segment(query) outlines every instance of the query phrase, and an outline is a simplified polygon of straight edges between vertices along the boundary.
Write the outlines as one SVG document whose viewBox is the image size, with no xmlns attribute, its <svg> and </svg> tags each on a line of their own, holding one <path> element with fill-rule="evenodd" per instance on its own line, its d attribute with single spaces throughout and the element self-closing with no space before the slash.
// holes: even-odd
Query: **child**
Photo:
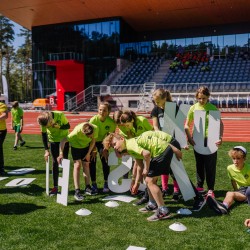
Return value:
<svg viewBox="0 0 250 250">
<path fill-rule="evenodd" d="M 57 160 L 59 164 L 63 158 L 63 153 L 65 142 L 69 142 L 71 146 L 71 152 L 74 163 L 73 178 L 74 180 L 75 192 L 74 199 L 81 202 L 84 198 L 80 191 L 80 170 L 82 166 L 84 175 L 86 188 L 84 193 L 91 192 L 89 166 L 91 158 L 91 153 L 95 145 L 95 141 L 98 136 L 98 129 L 95 125 L 85 122 L 84 123 L 78 124 L 70 134 L 60 142 L 60 154 Z"/>
<path fill-rule="evenodd" d="M 44 158 L 47 163 L 51 151 L 52 156 L 53 168 L 53 182 L 54 186 L 48 195 L 53 196 L 58 193 L 58 183 L 59 169 L 57 159 L 59 155 L 59 147 L 60 141 L 68 135 L 69 131 L 70 125 L 67 119 L 63 113 L 59 111 L 45 111 L 38 116 L 37 121 L 41 128 L 42 134 L 42 138 L 45 150 Z M 68 142 L 65 146 L 63 153 L 64 153 L 64 158 L 68 158 L 69 145 Z M 50 147 L 50 151 L 49 150 Z"/>
<path fill-rule="evenodd" d="M 116 111 L 114 114 L 114 120 L 118 126 L 119 129 L 119 133 L 124 137 L 128 139 L 133 138 L 140 135 L 144 132 L 149 131 L 153 129 L 152 125 L 149 123 L 148 119 L 143 116 L 137 116 L 133 111 L 129 110 L 124 110 L 126 111 Z M 131 192 L 133 195 L 137 194 L 139 186 L 142 181 L 142 175 L 143 161 L 140 159 L 135 159 L 134 166 L 133 164 L 133 169 L 131 185 Z M 140 205 L 148 202 L 148 198 L 147 187 L 142 198 L 135 203 L 134 205 Z"/>
<path fill-rule="evenodd" d="M 11 112 L 11 121 L 12 127 L 15 132 L 15 140 L 13 149 L 16 150 L 17 150 L 18 141 L 20 140 L 20 146 L 24 146 L 25 144 L 25 142 L 22 137 L 21 134 L 23 127 L 23 111 L 19 106 L 19 105 L 18 101 L 14 101 L 16 102 L 13 102 Z"/>
<path fill-rule="evenodd" d="M 204 155 L 199 153 L 194 150 L 194 153 L 196 161 L 196 167 L 197 189 L 199 192 L 204 193 L 204 189 L 203 187 L 206 176 L 207 187 L 208 185 L 208 191 L 207 195 L 211 195 L 214 197 L 214 191 L 216 171 L 217 151 L 214 153 L 208 155 Z M 208 112 L 212 110 L 217 110 L 216 106 L 215 106 L 209 102 L 210 93 L 208 88 L 202 85 L 197 91 L 195 96 L 197 100 L 197 103 L 191 106 L 188 113 L 185 125 L 185 130 L 189 143 L 193 146 L 195 145 L 195 141 L 193 139 L 191 135 L 190 128 L 192 123 L 194 119 L 194 112 L 197 110 L 204 110 L 207 114 L 206 118 L 205 137 L 204 146 L 208 145 L 207 144 L 208 128 Z M 223 125 L 221 121 L 220 132 L 220 140 L 216 142 L 217 147 L 222 144 Z"/>
<path fill-rule="evenodd" d="M 6 137 L 7 131 L 6 121 L 8 117 L 8 109 L 5 103 L 0 102 L 0 176 L 4 176 L 5 175 L 4 164 L 3 144 Z"/>
<path fill-rule="evenodd" d="M 103 142 L 104 146 L 107 150 L 112 146 L 119 154 L 128 154 L 132 156 L 136 159 L 140 159 L 144 160 L 145 164 L 143 170 L 143 174 L 145 177 L 145 181 L 148 188 L 149 198 L 149 203 L 146 207 L 139 210 L 139 211 L 144 212 L 157 211 L 153 216 L 148 217 L 148 221 L 154 221 L 159 220 L 166 219 L 170 217 L 170 213 L 169 209 L 165 206 L 161 190 L 157 184 L 158 176 L 165 174 L 169 174 L 170 164 L 174 153 L 178 159 L 182 159 L 182 155 L 179 143 L 170 135 L 161 131 L 148 131 L 143 133 L 139 136 L 131 139 L 126 139 L 122 136 L 117 134 L 111 134 L 106 137 Z M 201 204 L 202 204 L 199 199 L 199 203 Z"/>
<path fill-rule="evenodd" d="M 96 155 L 98 150 L 101 159 L 103 171 L 104 180 L 103 193 L 105 193 L 109 192 L 108 183 L 107 184 L 109 174 L 110 172 L 110 167 L 107 163 L 108 159 L 108 151 L 103 148 L 103 144 L 102 143 L 103 139 L 107 136 L 108 133 L 113 132 L 115 131 L 116 127 L 116 125 L 114 121 L 109 115 L 111 111 L 111 105 L 107 102 L 100 102 L 98 110 L 98 114 L 94 116 L 90 119 L 89 123 L 95 125 L 99 128 L 98 137 L 96 140 L 95 147 L 93 151 L 92 152 L 92 157 L 93 155 L 90 165 L 90 172 L 92 183 L 92 192 L 89 194 L 97 194 L 98 190 L 96 182 Z"/>
<path fill-rule="evenodd" d="M 151 113 L 151 116 L 153 120 L 153 126 L 155 131 L 162 130 L 164 125 L 164 115 L 165 103 L 168 102 L 172 102 L 172 98 L 169 91 L 168 90 L 160 89 L 156 89 L 153 93 L 153 101 L 155 105 Z M 170 173 L 173 179 L 174 189 L 174 191 L 172 199 L 176 201 L 180 198 L 180 193 L 178 184 L 170 168 Z M 163 196 L 166 196 L 168 192 L 168 183 L 169 175 L 161 175 L 162 187 Z"/>
<path fill-rule="evenodd" d="M 231 181 L 234 191 L 227 192 L 226 196 L 223 201 L 223 203 L 217 201 L 211 196 L 207 196 L 207 203 L 211 209 L 213 209 L 216 213 L 221 215 L 229 213 L 229 209 L 234 201 L 247 202 L 250 206 L 250 164 L 245 163 L 247 151 L 243 146 L 237 146 L 229 151 L 229 155 L 232 160 L 233 164 L 228 166 L 227 169 L 228 175 Z"/>
</svg>

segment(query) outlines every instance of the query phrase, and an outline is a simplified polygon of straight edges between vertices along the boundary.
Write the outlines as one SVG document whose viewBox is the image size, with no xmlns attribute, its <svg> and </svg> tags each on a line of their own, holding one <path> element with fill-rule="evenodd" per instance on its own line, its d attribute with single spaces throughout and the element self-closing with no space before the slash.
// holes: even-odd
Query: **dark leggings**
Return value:
<svg viewBox="0 0 250 250">
<path fill-rule="evenodd" d="M 103 171 L 104 181 L 107 181 L 110 171 L 110 166 L 109 166 L 104 158 L 101 158 L 102 165 Z M 94 162 L 94 160 L 91 160 L 90 167 L 90 172 L 91 180 L 92 182 L 96 182 L 96 158 Z M 103 149 L 103 145 L 102 142 L 96 142 L 96 146 L 98 151 L 101 157 Z"/>
<path fill-rule="evenodd" d="M 54 186 L 58 186 L 59 169 L 58 165 L 57 158 L 59 155 L 59 148 L 60 142 L 50 142 L 50 144 L 52 159 L 53 166 L 52 168 L 53 176 L 53 180 Z M 68 159 L 69 147 L 69 143 L 67 142 L 66 141 L 63 152 L 63 157 L 64 159 Z"/>
<path fill-rule="evenodd" d="M 7 132 L 7 130 L 0 130 L 0 172 L 3 172 L 4 170 L 4 160 L 3 149 L 3 145 Z"/>
</svg>

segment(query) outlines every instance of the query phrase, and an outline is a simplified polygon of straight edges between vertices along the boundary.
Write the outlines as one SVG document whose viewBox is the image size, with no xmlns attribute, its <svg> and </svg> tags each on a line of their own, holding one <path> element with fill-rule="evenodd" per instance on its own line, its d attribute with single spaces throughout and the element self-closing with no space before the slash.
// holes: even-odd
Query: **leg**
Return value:
<svg viewBox="0 0 250 250">
<path fill-rule="evenodd" d="M 205 163 L 206 179 L 208 190 L 214 190 L 215 182 L 216 170 L 217 154 L 217 150 L 216 152 L 210 155 L 206 155 L 204 164 Z"/>
<path fill-rule="evenodd" d="M 85 181 L 86 188 L 88 186 L 89 188 L 90 184 L 90 163 L 82 161 L 83 169 L 83 174 Z"/>
<path fill-rule="evenodd" d="M 197 183 L 197 187 L 199 188 L 203 188 L 205 178 L 204 163 L 203 155 L 200 154 L 195 151 L 194 152 L 194 153 L 196 161 L 196 171 Z"/>
<path fill-rule="evenodd" d="M 3 145 L 7 132 L 7 130 L 0 130 L 0 175 L 4 175 L 5 171 L 4 173 L 4 158 L 3 149 Z"/>
<path fill-rule="evenodd" d="M 74 166 L 73 175 L 75 190 L 80 190 L 80 170 L 82 165 L 82 161 L 80 160 L 74 160 Z"/>
<path fill-rule="evenodd" d="M 52 158 L 53 170 L 52 168 L 53 175 L 53 179 L 54 187 L 58 187 L 59 168 L 57 160 L 57 158 L 59 155 L 59 142 L 52 142 L 51 145 L 51 152 Z"/>
</svg>

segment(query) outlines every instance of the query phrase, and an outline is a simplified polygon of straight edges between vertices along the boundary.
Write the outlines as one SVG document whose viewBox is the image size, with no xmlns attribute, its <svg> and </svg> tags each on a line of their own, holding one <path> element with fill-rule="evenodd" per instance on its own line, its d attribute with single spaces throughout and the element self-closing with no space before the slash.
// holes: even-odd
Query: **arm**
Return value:
<svg viewBox="0 0 250 250">
<path fill-rule="evenodd" d="M 20 129 L 21 131 L 19 132 L 22 132 L 23 128 L 23 117 L 22 115 L 20 122 L 20 127 L 21 125 Z"/>
<path fill-rule="evenodd" d="M 224 125 L 221 119 L 220 122 L 220 138 L 216 143 L 217 147 L 218 146 L 222 144 L 222 140 L 224 129 Z"/>
<path fill-rule="evenodd" d="M 6 120 L 8 117 L 8 111 L 7 110 L 3 112 L 0 116 L 0 120 Z"/>
<path fill-rule="evenodd" d="M 236 182 L 233 180 L 231 180 L 231 182 L 232 186 L 235 191 L 238 190 Z"/>
<path fill-rule="evenodd" d="M 172 148 L 173 152 L 176 156 L 177 160 L 181 160 L 182 158 L 182 153 L 179 149 L 174 146 L 170 144 L 168 145 Z"/>
<path fill-rule="evenodd" d="M 145 163 L 145 165 L 143 171 L 143 175 L 147 176 L 146 175 L 148 174 L 150 163 L 151 155 L 149 151 L 148 150 L 144 150 L 143 148 L 142 155 L 144 159 Z"/>
<path fill-rule="evenodd" d="M 60 165 L 63 158 L 63 152 L 65 144 L 68 140 L 66 139 L 68 138 L 65 138 L 61 140 L 59 147 L 59 155 L 57 159 L 57 161 Z"/>
<path fill-rule="evenodd" d="M 189 122 L 186 120 L 184 127 L 186 135 L 187 135 L 187 139 L 189 143 L 193 146 L 195 145 L 195 143 L 190 132 L 190 123 L 192 122 Z"/>
<path fill-rule="evenodd" d="M 49 149 L 48 142 L 47 133 L 43 132 L 42 133 L 42 139 L 45 150 L 45 152 L 44 156 L 46 163 L 48 160 L 48 158 L 50 154 Z"/>
<path fill-rule="evenodd" d="M 155 131 L 160 130 L 159 127 L 160 127 L 158 121 L 157 117 L 153 117 L 152 122 L 153 120 L 153 127 Z"/>
<path fill-rule="evenodd" d="M 91 153 L 94 147 L 95 147 L 96 139 L 93 138 L 91 142 L 90 143 L 89 149 L 87 154 L 86 155 L 84 159 L 85 160 L 88 162 L 90 162 L 90 159 Z"/>
</svg>

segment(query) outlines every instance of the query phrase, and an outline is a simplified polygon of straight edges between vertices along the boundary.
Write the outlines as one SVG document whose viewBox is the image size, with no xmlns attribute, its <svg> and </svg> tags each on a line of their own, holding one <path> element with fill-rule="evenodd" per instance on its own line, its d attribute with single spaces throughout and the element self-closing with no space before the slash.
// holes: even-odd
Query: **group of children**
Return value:
<svg viewBox="0 0 250 250">
<path fill-rule="evenodd" d="M 68 158 L 70 144 L 71 152 L 74 163 L 73 175 L 75 190 L 74 198 L 81 202 L 84 198 L 80 188 L 80 171 L 82 167 L 85 181 L 85 194 L 93 195 L 99 192 L 96 181 L 96 157 L 99 152 L 103 170 L 103 193 L 109 192 L 107 181 L 110 169 L 107 163 L 110 148 L 114 149 L 118 157 L 128 154 L 132 156 L 134 160 L 132 171 L 131 194 L 137 194 L 140 183 L 144 181 L 146 185 L 145 195 L 135 205 L 148 204 L 139 212 L 156 212 L 147 219 L 153 221 L 165 219 L 170 217 L 170 212 L 164 201 L 164 197 L 168 192 L 168 184 L 169 174 L 173 179 L 174 191 L 173 200 L 178 200 L 181 195 L 180 190 L 170 167 L 173 154 L 179 161 L 182 157 L 180 144 L 173 136 L 162 131 L 164 126 L 164 111 L 166 102 L 173 102 L 170 93 L 163 89 L 156 89 L 152 96 L 155 106 L 151 113 L 153 127 L 145 117 L 136 115 L 132 110 L 114 112 L 113 120 L 110 116 L 111 108 L 109 102 L 100 102 L 98 109 L 98 114 L 94 116 L 87 122 L 80 123 L 69 133 L 70 125 L 63 112 L 57 111 L 47 111 L 40 114 L 37 119 L 42 131 L 42 137 L 45 150 L 44 160 L 48 161 L 48 157 L 52 154 L 53 170 L 53 188 L 50 192 L 50 196 L 58 193 L 58 165 L 64 158 Z M 192 183 L 195 194 L 193 211 L 199 211 L 206 204 L 218 214 L 228 214 L 230 207 L 234 201 L 247 202 L 250 206 L 250 164 L 245 163 L 247 151 L 243 146 L 236 146 L 228 152 L 234 164 L 228 166 L 228 173 L 235 191 L 227 192 L 224 202 L 220 202 L 215 199 L 214 191 L 216 171 L 217 151 L 211 154 L 202 154 L 193 149 L 196 162 L 196 170 L 197 182 L 195 187 Z M 206 111 L 204 146 L 207 146 L 208 130 L 208 112 L 218 110 L 209 100 L 210 93 L 207 87 L 202 86 L 197 91 L 195 96 L 197 101 L 189 110 L 184 127 L 189 145 L 195 146 L 195 141 L 192 135 L 192 126 L 195 110 L 201 110 Z M 24 120 L 20 118 L 19 124 L 15 124 L 16 138 L 14 148 L 19 139 L 23 145 L 25 143 L 20 135 Z M 222 144 L 223 128 L 224 123 L 220 122 L 219 140 L 214 142 L 217 147 Z M 205 180 L 209 191 L 205 195 L 204 186 Z M 158 186 L 159 176 L 161 180 L 162 189 Z M 245 225 L 250 225 L 248 220 Z"/>
</svg>

